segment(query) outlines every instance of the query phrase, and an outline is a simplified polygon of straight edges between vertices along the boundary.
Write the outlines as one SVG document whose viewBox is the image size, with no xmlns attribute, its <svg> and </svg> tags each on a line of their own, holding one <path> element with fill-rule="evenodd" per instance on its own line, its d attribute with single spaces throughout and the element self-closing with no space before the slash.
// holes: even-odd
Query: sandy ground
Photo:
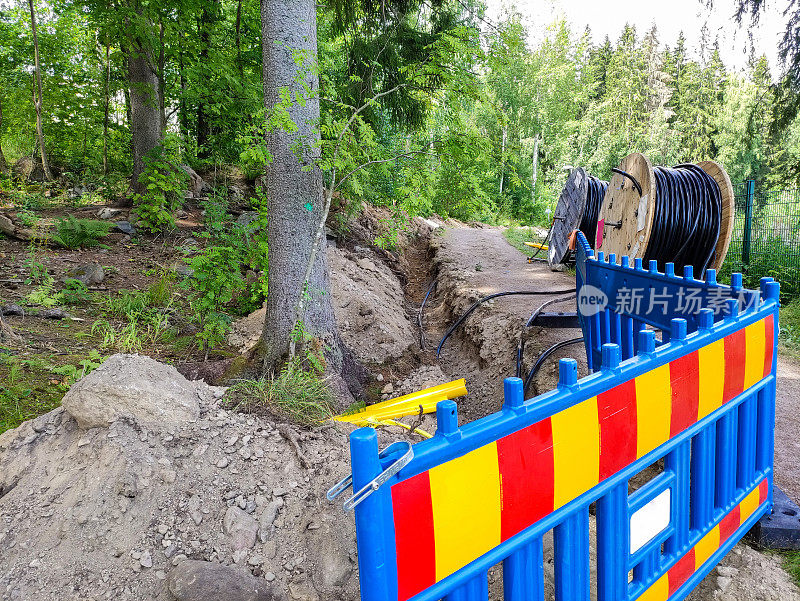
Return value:
<svg viewBox="0 0 800 601">
<path fill-rule="evenodd" d="M 800 503 L 800 365 L 793 359 L 779 355 L 778 362 L 778 373 L 776 407 L 775 454 L 775 482 L 795 503 Z"/>
</svg>

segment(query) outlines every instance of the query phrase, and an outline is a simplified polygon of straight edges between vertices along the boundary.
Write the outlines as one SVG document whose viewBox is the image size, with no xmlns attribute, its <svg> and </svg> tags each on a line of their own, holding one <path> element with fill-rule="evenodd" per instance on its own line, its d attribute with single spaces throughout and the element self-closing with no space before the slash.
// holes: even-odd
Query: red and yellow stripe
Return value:
<svg viewBox="0 0 800 601">
<path fill-rule="evenodd" d="M 538 422 L 391 487 L 395 525 L 399 601 L 406 600 L 461 568 L 501 543 L 571 501 L 706 416 L 771 373 L 774 342 L 773 316 L 765 319 Z"/>
<path fill-rule="evenodd" d="M 677 591 L 725 542 L 768 498 L 768 481 L 765 479 L 730 512 L 662 576 L 638 597 L 638 601 L 665 601 Z"/>
</svg>

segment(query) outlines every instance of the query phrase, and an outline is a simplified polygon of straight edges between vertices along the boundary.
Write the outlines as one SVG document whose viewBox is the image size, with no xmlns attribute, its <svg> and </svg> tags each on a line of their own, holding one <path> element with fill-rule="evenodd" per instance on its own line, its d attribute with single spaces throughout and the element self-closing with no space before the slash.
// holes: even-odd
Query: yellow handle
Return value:
<svg viewBox="0 0 800 601">
<path fill-rule="evenodd" d="M 451 382 L 426 389 L 372 405 L 363 410 L 353 414 L 336 416 L 333 419 L 358 425 L 369 425 L 370 422 L 389 420 L 410 415 L 418 415 L 422 405 L 422 412 L 427 414 L 434 412 L 439 401 L 453 399 L 467 394 L 465 379 L 460 379 Z"/>
<path fill-rule="evenodd" d="M 548 246 L 538 243 L 528 242 L 524 242 L 525 245 L 534 248 L 544 250 L 548 250 Z"/>
</svg>

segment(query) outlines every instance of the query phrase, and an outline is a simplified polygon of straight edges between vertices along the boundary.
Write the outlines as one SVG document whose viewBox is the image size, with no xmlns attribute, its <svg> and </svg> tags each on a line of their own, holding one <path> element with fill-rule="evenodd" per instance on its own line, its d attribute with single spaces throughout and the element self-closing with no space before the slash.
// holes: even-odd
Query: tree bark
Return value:
<svg viewBox="0 0 800 601">
<path fill-rule="evenodd" d="M 216 0 L 212 0 L 212 9 L 204 7 L 201 12 L 200 19 L 198 23 L 198 35 L 200 43 L 199 56 L 200 69 L 209 70 L 209 59 L 211 40 L 211 30 L 217 14 Z M 198 95 L 197 120 L 197 135 L 198 159 L 208 159 L 211 155 L 211 150 L 209 145 L 210 135 L 210 126 L 206 106 L 208 99 L 204 84 Z"/>
<path fill-rule="evenodd" d="M 505 162 L 505 153 L 507 137 L 507 126 L 504 126 L 502 132 L 501 159 L 501 168 L 499 190 L 499 195 L 502 197 L 504 186 Z"/>
<path fill-rule="evenodd" d="M 105 47 L 105 63 L 104 86 L 104 108 L 103 131 L 103 172 L 106 176 L 108 172 L 108 135 L 109 125 L 110 103 L 110 73 L 111 69 L 110 56 L 110 37 L 106 34 Z"/>
<path fill-rule="evenodd" d="M 2 99 L 0 96 L 0 175 L 9 175 L 9 167 L 6 159 L 3 152 L 2 147 Z"/>
<path fill-rule="evenodd" d="M 187 88 L 184 60 L 184 32 L 182 24 L 179 19 L 178 29 L 181 42 L 179 45 L 178 64 L 179 80 L 180 89 L 178 115 L 178 121 L 181 134 L 181 141 L 184 148 L 189 136 L 190 129 L 189 124 L 189 114 L 186 100 Z"/>
<path fill-rule="evenodd" d="M 132 138 L 133 164 L 132 185 L 135 193 L 141 193 L 145 190 L 138 178 L 144 170 L 144 158 L 162 143 L 162 127 L 160 115 L 160 92 L 158 76 L 154 67 L 152 54 L 139 39 L 135 38 L 130 41 L 128 56 L 129 82 L 130 120 Z"/>
<path fill-rule="evenodd" d="M 34 0 L 29 0 L 32 34 L 34 47 L 36 92 L 33 99 L 36 113 L 37 123 L 37 136 L 39 144 L 44 176 L 47 181 L 52 181 L 53 177 L 47 156 L 44 137 L 42 119 L 42 92 L 41 75 L 37 29 L 35 8 L 34 7 Z"/>
<path fill-rule="evenodd" d="M 236 61 L 240 78 L 244 77 L 241 50 L 241 32 L 242 10 L 242 0 L 238 0 L 235 24 L 235 37 L 237 52 L 237 57 Z"/>
<path fill-rule="evenodd" d="M 167 124 L 165 102 L 165 48 L 164 43 L 165 27 L 163 22 L 160 18 L 159 25 L 159 51 L 157 71 L 158 83 L 159 118 L 161 125 L 161 136 L 163 140 L 166 133 Z"/>
<path fill-rule="evenodd" d="M 280 129 L 267 133 L 267 145 L 272 158 L 266 169 L 269 256 L 268 291 L 265 322 L 261 342 L 265 373 L 273 371 L 287 354 L 290 334 L 297 319 L 302 320 L 304 330 L 321 341 L 328 350 L 326 354 L 329 370 L 341 370 L 341 353 L 331 301 L 326 255 L 323 247 L 316 254 L 307 286 L 308 308 L 301 317 L 294 314 L 302 292 L 306 267 L 324 210 L 322 173 L 317 165 L 319 154 L 319 99 L 316 93 L 303 103 L 293 102 L 288 111 L 298 130 L 290 134 Z M 316 92 L 320 89 L 318 79 L 310 65 L 297 66 L 292 55 L 293 50 L 306 52 L 310 60 L 316 60 L 317 44 L 316 3 L 312 0 L 262 0 L 261 4 L 265 106 L 269 113 L 279 101 L 281 88 L 289 89 L 294 95 L 303 94 L 303 83 Z"/>
<path fill-rule="evenodd" d="M 538 176 L 538 165 L 539 145 L 540 141 L 539 134 L 535 134 L 532 161 L 532 176 L 531 180 L 532 190 L 532 199 L 535 203 L 536 197 L 536 187 Z"/>
</svg>

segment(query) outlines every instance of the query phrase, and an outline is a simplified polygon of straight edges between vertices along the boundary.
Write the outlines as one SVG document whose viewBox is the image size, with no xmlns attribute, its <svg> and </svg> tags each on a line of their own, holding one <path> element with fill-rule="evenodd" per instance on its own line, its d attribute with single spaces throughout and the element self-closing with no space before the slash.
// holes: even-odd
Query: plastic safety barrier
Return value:
<svg viewBox="0 0 800 601">
<path fill-rule="evenodd" d="M 578 380 L 575 360 L 560 359 L 557 389 L 525 401 L 519 378 L 505 379 L 505 403 L 500 411 L 459 428 L 455 401 L 438 403 L 436 436 L 412 446 L 396 444 L 379 454 L 375 430 L 362 427 L 351 434 L 352 484 L 359 497 L 355 510 L 362 601 L 476 601 L 489 599 L 488 570 L 501 563 L 503 597 L 512 601 L 544 599 L 544 538 L 552 530 L 555 597 L 559 601 L 588 601 L 595 585 L 599 601 L 672 601 L 684 598 L 771 506 L 779 284 L 765 279 L 759 292 L 744 290 L 737 275 L 731 287 L 718 284 L 712 271 L 703 282 L 674 275 L 669 264 L 663 273 L 596 257 L 581 236 L 577 250 L 578 296 L 590 365 L 595 372 Z M 634 290 L 641 294 L 648 306 L 623 305 Z M 681 311 L 688 297 L 694 299 L 691 311 Z"/>
</svg>

